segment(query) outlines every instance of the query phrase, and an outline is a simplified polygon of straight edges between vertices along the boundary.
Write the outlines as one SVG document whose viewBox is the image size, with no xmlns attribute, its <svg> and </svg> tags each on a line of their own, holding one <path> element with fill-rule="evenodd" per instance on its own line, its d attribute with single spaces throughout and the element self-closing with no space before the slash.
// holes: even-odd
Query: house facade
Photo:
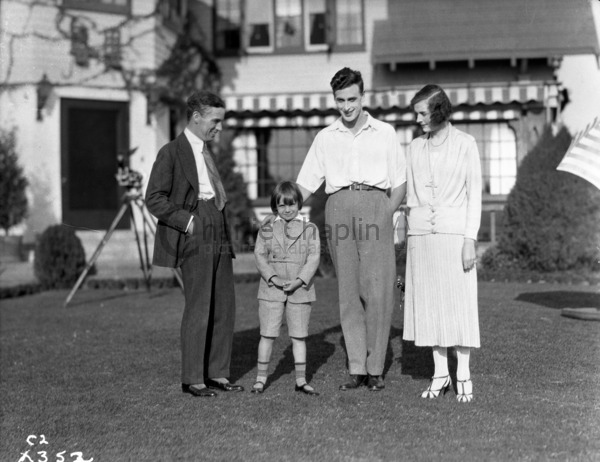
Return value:
<svg viewBox="0 0 600 462">
<path fill-rule="evenodd" d="M 106 230 L 118 211 L 123 190 L 114 179 L 120 155 L 147 178 L 158 149 L 181 129 L 181 117 L 152 91 L 157 69 L 169 56 L 189 11 L 193 14 L 203 46 L 219 66 L 221 95 L 228 106 L 224 135 L 231 141 L 237 166 L 247 182 L 248 194 L 259 212 L 267 207 L 269 194 L 276 181 L 295 179 L 315 134 L 338 117 L 328 81 L 343 66 L 361 70 L 365 83 L 364 107 L 374 116 L 394 125 L 400 145 L 406 146 L 419 131 L 408 102 L 424 83 L 438 83 L 446 89 L 454 105 L 453 124 L 476 137 L 482 158 L 485 217 L 479 239 L 494 240 L 495 220 L 515 180 L 518 164 L 535 142 L 545 124 L 560 122 L 561 110 L 568 101 L 568 91 L 556 77 L 564 56 L 600 53 L 589 0 L 506 0 L 499 2 L 488 0 L 275 0 L 59 0 L 44 2 L 7 0 L 0 2 L 2 25 L 0 40 L 0 127 L 16 130 L 17 150 L 29 179 L 30 217 L 15 232 L 31 238 L 51 224 L 63 223 L 79 229 Z M 128 229 L 132 225 L 125 218 L 119 226 Z"/>
<path fill-rule="evenodd" d="M 129 159 L 131 168 L 149 173 L 157 149 L 170 139 L 169 111 L 154 103 L 150 90 L 155 70 L 167 57 L 180 31 L 187 6 L 186 2 L 131 0 L 60 0 L 45 2 L 8 0 L 0 2 L 1 33 L 0 38 L 0 127 L 6 131 L 15 131 L 16 150 L 29 181 L 29 217 L 13 232 L 31 241 L 49 225 L 63 223 L 79 231 L 107 229 L 119 210 L 124 189 L 115 179 L 120 158 Z M 117 227 L 125 229 L 131 227 L 128 213 Z"/>
<path fill-rule="evenodd" d="M 598 55 L 598 42 L 589 1 L 536 0 L 532 1 L 446 0 L 296 0 L 265 2 L 258 0 L 215 0 L 214 47 L 223 75 L 223 95 L 227 100 L 229 128 L 235 133 L 236 160 L 248 183 L 249 194 L 258 206 L 264 205 L 272 186 L 279 180 L 295 178 L 316 132 L 337 118 L 329 81 L 336 71 L 347 66 L 362 71 L 366 89 L 364 105 L 370 114 L 394 125 L 401 145 L 406 146 L 419 132 L 409 104 L 412 97 L 425 83 L 437 83 L 446 89 L 455 108 L 452 124 L 476 137 L 482 160 L 484 211 L 480 240 L 494 240 L 496 224 L 508 193 L 514 184 L 519 163 L 536 141 L 544 125 L 560 122 L 561 110 L 567 102 L 568 92 L 555 77 L 564 56 L 582 54 Z"/>
</svg>

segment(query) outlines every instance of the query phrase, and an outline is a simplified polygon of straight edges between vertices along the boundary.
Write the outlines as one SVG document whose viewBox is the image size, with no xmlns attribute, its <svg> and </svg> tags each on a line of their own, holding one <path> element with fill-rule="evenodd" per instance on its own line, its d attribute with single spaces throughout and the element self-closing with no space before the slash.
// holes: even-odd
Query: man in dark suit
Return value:
<svg viewBox="0 0 600 462">
<path fill-rule="evenodd" d="M 185 305 L 181 327 L 182 369 L 182 391 L 196 396 L 207 397 L 216 396 L 215 389 L 226 391 L 242 391 L 243 387 L 228 382 L 235 314 L 235 301 L 232 265 L 233 256 L 225 214 L 225 193 L 212 156 L 206 146 L 221 130 L 225 112 L 224 102 L 217 95 L 200 90 L 187 99 L 187 126 L 182 134 L 160 149 L 152 169 L 146 193 L 146 204 L 149 210 L 158 220 L 153 259 L 154 265 L 181 269 L 184 287 Z"/>
</svg>

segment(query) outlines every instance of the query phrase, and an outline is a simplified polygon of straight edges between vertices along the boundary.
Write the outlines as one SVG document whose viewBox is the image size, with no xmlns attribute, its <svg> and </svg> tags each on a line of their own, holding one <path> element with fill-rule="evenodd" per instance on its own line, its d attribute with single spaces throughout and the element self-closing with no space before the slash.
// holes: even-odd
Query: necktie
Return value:
<svg viewBox="0 0 600 462">
<path fill-rule="evenodd" d="M 215 194 L 215 204 L 218 210 L 222 211 L 224 207 L 227 200 L 224 188 L 219 174 L 215 163 L 210 153 L 204 145 L 202 152 L 203 154 L 210 182 Z"/>
</svg>

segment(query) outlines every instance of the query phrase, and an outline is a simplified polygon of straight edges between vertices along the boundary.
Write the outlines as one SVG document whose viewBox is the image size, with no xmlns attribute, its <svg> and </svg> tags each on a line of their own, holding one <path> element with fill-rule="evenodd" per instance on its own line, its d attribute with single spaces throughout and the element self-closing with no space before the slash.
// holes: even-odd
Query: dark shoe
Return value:
<svg viewBox="0 0 600 462">
<path fill-rule="evenodd" d="M 263 382 L 259 381 L 257 381 L 252 387 L 250 391 L 252 393 L 259 394 L 263 393 L 265 388 L 265 384 Z"/>
<path fill-rule="evenodd" d="M 346 383 L 340 385 L 339 390 L 344 391 L 357 388 L 364 384 L 366 379 L 366 376 L 362 375 L 350 375 L 350 380 Z"/>
<path fill-rule="evenodd" d="M 296 385 L 295 387 L 295 391 L 297 392 L 301 392 L 308 395 L 314 396 L 318 396 L 320 394 L 306 384 L 304 384 L 301 386 Z"/>
<path fill-rule="evenodd" d="M 369 375 L 368 378 L 367 386 L 370 391 L 380 391 L 384 389 L 385 387 L 384 381 L 382 377 L 380 376 L 373 376 Z"/>
<path fill-rule="evenodd" d="M 197 397 L 216 397 L 217 393 L 207 388 L 208 387 L 199 388 L 195 386 L 187 384 L 182 384 L 182 392 L 191 394 Z"/>
<path fill-rule="evenodd" d="M 243 386 L 232 384 L 228 382 L 222 383 L 209 379 L 205 379 L 205 385 L 212 389 L 219 389 L 226 392 L 240 392 L 244 390 Z"/>
</svg>

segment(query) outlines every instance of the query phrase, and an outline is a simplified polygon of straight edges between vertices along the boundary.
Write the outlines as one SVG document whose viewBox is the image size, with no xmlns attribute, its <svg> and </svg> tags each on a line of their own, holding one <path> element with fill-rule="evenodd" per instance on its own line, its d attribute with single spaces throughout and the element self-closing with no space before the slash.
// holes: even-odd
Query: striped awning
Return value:
<svg viewBox="0 0 600 462">
<path fill-rule="evenodd" d="M 227 109 L 225 124 L 231 127 L 308 126 L 315 127 L 329 125 L 339 116 L 331 92 L 316 93 L 231 95 L 224 97 Z M 519 108 L 525 105 L 541 107 L 556 107 L 558 103 L 558 85 L 554 82 L 528 82 L 491 85 L 453 87 L 447 85 L 445 89 L 454 107 L 453 120 L 510 120 L 519 117 Z M 410 107 L 410 101 L 420 87 L 413 88 L 394 88 L 365 92 L 364 107 L 379 118 L 388 121 L 414 121 L 414 116 Z"/>
</svg>

